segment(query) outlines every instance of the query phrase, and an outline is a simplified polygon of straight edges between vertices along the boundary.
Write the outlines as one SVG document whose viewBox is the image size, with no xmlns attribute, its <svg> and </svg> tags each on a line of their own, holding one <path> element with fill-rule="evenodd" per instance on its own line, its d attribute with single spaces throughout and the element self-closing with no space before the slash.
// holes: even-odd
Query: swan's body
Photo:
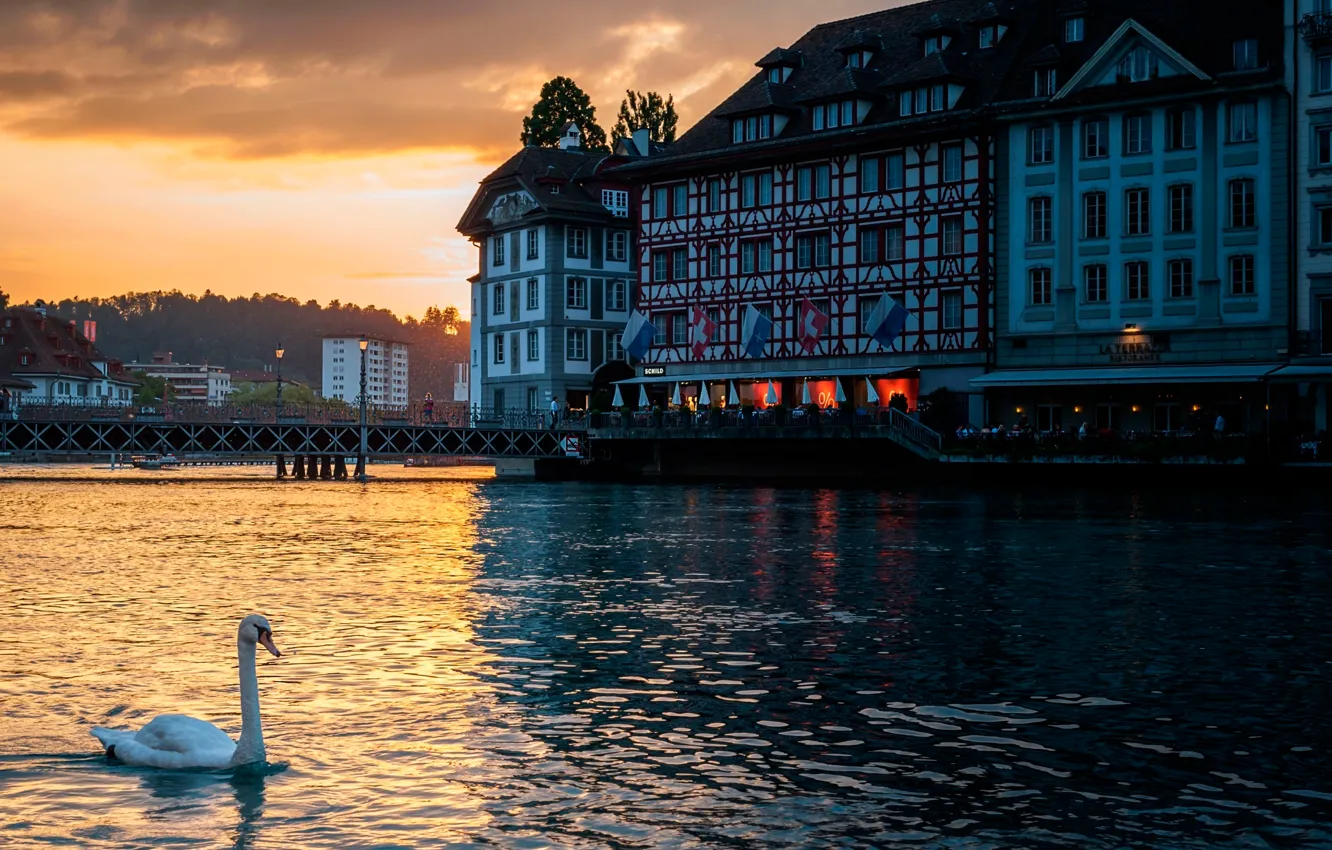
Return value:
<svg viewBox="0 0 1332 850">
<path fill-rule="evenodd" d="M 241 700 L 242 730 L 239 740 L 234 741 L 214 724 L 187 716 L 174 714 L 158 716 L 137 732 L 94 727 L 91 732 L 104 746 L 108 755 L 128 764 L 167 769 L 204 768 L 219 769 L 263 761 L 265 754 L 259 711 L 258 688 L 255 667 L 256 645 L 261 642 L 274 656 L 281 656 L 271 640 L 271 628 L 265 618 L 252 614 L 241 622 L 237 640 Z"/>
</svg>

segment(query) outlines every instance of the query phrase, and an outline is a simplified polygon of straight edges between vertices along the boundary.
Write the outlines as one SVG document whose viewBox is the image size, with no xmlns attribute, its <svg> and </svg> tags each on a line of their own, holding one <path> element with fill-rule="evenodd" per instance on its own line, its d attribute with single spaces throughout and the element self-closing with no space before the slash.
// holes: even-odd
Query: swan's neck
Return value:
<svg viewBox="0 0 1332 850">
<path fill-rule="evenodd" d="M 256 667 L 256 650 L 254 645 L 238 641 L 238 659 L 242 725 L 242 729 L 232 761 L 233 766 L 262 761 L 266 758 L 261 723 Z"/>
</svg>

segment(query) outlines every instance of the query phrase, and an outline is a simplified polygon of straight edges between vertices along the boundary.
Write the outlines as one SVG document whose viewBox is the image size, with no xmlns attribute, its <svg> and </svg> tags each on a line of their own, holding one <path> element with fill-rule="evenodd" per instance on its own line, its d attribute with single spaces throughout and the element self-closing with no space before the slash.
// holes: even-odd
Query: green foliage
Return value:
<svg viewBox="0 0 1332 850">
<path fill-rule="evenodd" d="M 277 396 L 277 381 L 270 382 L 243 382 L 234 385 L 230 400 L 237 403 L 275 404 Z M 311 388 L 301 384 L 293 384 L 283 381 L 283 404 L 304 404 L 322 401 Z"/>
<path fill-rule="evenodd" d="M 149 362 L 154 351 L 171 351 L 177 363 L 211 363 L 235 370 L 258 370 L 275 367 L 274 350 L 280 340 L 286 347 L 282 368 L 284 378 L 316 387 L 322 378 L 322 340 L 325 335 L 364 333 L 409 343 L 409 394 L 416 400 L 431 392 L 436 400 L 452 399 L 455 364 L 469 361 L 469 326 L 453 307 L 427 309 L 424 319 L 400 319 L 388 310 L 332 301 L 326 306 L 273 294 L 228 298 L 207 292 L 200 296 L 161 291 L 129 294 L 108 298 L 70 299 L 51 304 L 52 313 L 76 321 L 91 319 L 98 322 L 98 347 L 112 357 L 128 362 Z M 284 401 L 294 400 L 290 385 L 284 387 Z"/>
<path fill-rule="evenodd" d="M 631 90 L 626 90 L 626 99 L 622 101 L 612 138 L 629 138 L 636 129 L 648 128 L 652 142 L 669 144 L 676 140 L 678 118 L 673 101 L 673 95 L 668 95 L 665 100 L 656 92 L 650 91 L 645 94 Z"/>
<path fill-rule="evenodd" d="M 908 412 L 909 408 L 908 398 L 903 393 L 893 393 L 889 399 L 889 408 L 904 414 Z"/>
<path fill-rule="evenodd" d="M 531 114 L 523 120 L 522 143 L 544 147 L 558 147 L 561 129 L 569 121 L 575 122 L 582 131 L 582 148 L 591 151 L 609 152 L 605 130 L 596 122 L 596 111 L 587 94 L 571 79 L 559 75 L 542 86 L 539 100 L 534 104 Z"/>
<path fill-rule="evenodd" d="M 136 403 L 140 405 L 152 405 L 162 401 L 168 400 L 169 387 L 164 377 L 150 376 L 143 372 L 138 372 L 133 375 L 141 385 L 136 395 Z"/>
<path fill-rule="evenodd" d="M 5 293 L 3 289 L 0 289 L 0 309 L 5 309 L 8 307 L 9 297 L 7 293 Z"/>
</svg>

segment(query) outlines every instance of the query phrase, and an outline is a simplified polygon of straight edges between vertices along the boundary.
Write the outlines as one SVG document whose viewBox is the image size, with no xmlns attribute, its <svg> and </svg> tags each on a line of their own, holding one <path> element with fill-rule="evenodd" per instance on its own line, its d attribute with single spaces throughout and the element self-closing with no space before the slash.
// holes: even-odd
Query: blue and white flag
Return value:
<svg viewBox="0 0 1332 850">
<path fill-rule="evenodd" d="M 749 357 L 756 358 L 761 357 L 772 331 L 773 321 L 758 310 L 753 304 L 747 306 L 742 328 L 742 346 L 744 351 Z"/>
<path fill-rule="evenodd" d="M 650 349 L 657 330 L 640 311 L 634 310 L 630 315 L 623 334 L 623 347 L 627 355 L 635 359 L 642 359 Z"/>
<path fill-rule="evenodd" d="M 906 308 L 885 293 L 869 316 L 866 331 L 885 348 L 891 348 L 904 329 L 909 314 Z"/>
</svg>

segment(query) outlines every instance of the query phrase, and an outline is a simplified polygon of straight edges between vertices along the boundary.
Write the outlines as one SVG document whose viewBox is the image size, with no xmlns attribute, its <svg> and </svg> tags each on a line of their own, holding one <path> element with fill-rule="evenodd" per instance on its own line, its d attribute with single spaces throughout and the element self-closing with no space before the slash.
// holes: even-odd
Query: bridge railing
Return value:
<svg viewBox="0 0 1332 850">
<path fill-rule="evenodd" d="M 794 428 L 805 429 L 839 426 L 889 428 L 907 440 L 935 452 L 940 451 L 941 439 L 938 434 L 909 415 L 896 409 L 879 410 L 859 409 L 854 410 L 768 409 L 745 408 L 724 410 L 716 409 L 696 411 L 680 410 L 649 410 L 597 414 L 592 417 L 591 427 L 612 429 L 691 428 L 707 429 L 729 427 L 766 428 Z"/>
</svg>

